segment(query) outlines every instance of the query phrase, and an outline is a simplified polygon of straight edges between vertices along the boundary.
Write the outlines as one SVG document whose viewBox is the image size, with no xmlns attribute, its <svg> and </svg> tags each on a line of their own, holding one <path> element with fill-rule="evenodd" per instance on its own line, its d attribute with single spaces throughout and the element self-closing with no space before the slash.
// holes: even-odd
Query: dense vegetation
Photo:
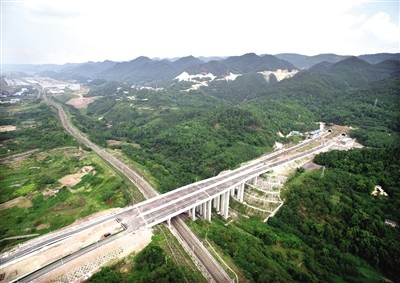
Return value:
<svg viewBox="0 0 400 283">
<path fill-rule="evenodd" d="M 0 107 L 1 114 L 0 125 L 7 125 L 16 126 L 16 130 L 0 133 L 1 142 L 0 155 L 6 157 L 18 153 L 23 153 L 35 149 L 28 154 L 13 158 L 3 158 L 0 163 L 0 217 L 3 221 L 0 230 L 0 250 L 26 240 L 4 240 L 5 238 L 30 234 L 42 234 L 65 226 L 80 218 L 108 208 L 125 206 L 132 201 L 137 202 L 142 200 L 142 196 L 134 189 L 132 185 L 112 170 L 101 159 L 91 152 L 78 147 L 78 143 L 64 130 L 59 121 L 57 113 L 40 99 L 24 98 L 19 105 L 9 105 Z M 73 185 L 64 185 L 60 179 L 71 174 L 80 173 L 83 166 L 89 166 L 93 168 L 89 173 L 81 177 L 81 181 Z"/>
<path fill-rule="evenodd" d="M 384 224 L 385 218 L 399 222 L 399 161 L 400 82 L 398 62 L 389 61 L 376 65 L 371 65 L 352 56 L 336 64 L 323 63 L 301 72 L 292 79 L 267 84 L 259 74 L 249 73 L 232 82 L 215 81 L 207 88 L 189 92 L 183 92 L 187 85 L 177 84 L 163 91 L 133 90 L 120 83 L 121 91 L 116 91 L 116 84 L 104 85 L 113 88 L 109 95 L 99 92 L 103 97 L 91 104 L 86 111 L 70 110 L 79 125 L 99 143 L 106 145 L 106 139 L 116 139 L 124 142 L 114 147 L 142 166 L 157 180 L 159 191 L 167 191 L 200 178 L 207 177 L 237 165 L 271 149 L 275 141 L 292 142 L 276 133 L 288 134 L 291 130 L 306 131 L 315 129 L 314 122 L 318 121 L 355 127 L 352 134 L 358 141 L 372 148 L 345 152 L 333 152 L 319 155 L 315 160 L 328 168 L 324 171 L 300 172 L 288 182 L 285 204 L 277 216 L 269 220 L 269 225 L 264 226 L 258 218 L 244 219 L 226 226 L 219 218 L 209 224 L 198 220 L 193 226 L 203 237 L 207 235 L 244 272 L 244 277 L 253 282 L 330 281 L 336 282 L 351 281 L 376 282 L 382 280 L 381 273 L 393 280 L 400 280 L 395 272 L 400 265 L 396 257 L 400 253 L 398 229 Z M 388 192 L 389 197 L 374 197 L 369 193 L 377 183 Z"/>
<path fill-rule="evenodd" d="M 276 135 L 280 131 L 287 133 L 294 129 L 303 131 L 312 129 L 316 127 L 313 122 L 314 116 L 311 112 L 295 104 L 276 101 L 260 103 L 256 106 L 246 104 L 236 105 L 201 92 L 183 93 L 179 91 L 165 91 L 161 93 L 152 91 L 131 91 L 129 95 L 119 94 L 103 97 L 90 104 L 85 114 L 70 107 L 70 112 L 82 130 L 90 134 L 93 140 L 105 146 L 107 139 L 117 139 L 127 142 L 119 147 L 127 155 L 137 162 L 145 166 L 159 181 L 158 187 L 160 191 L 168 191 L 198 179 L 212 176 L 223 170 L 234 167 L 243 162 L 272 149 L 275 141 L 291 142 Z M 294 122 L 293 116 L 298 117 Z"/>
<path fill-rule="evenodd" d="M 114 172 L 100 159 L 93 153 L 86 152 L 73 147 L 52 150 L 48 152 L 39 152 L 23 160 L 14 160 L 0 165 L 1 188 L 0 203 L 4 203 L 11 200 L 16 200 L 15 204 L 5 208 L 0 208 L 0 216 L 3 221 L 0 231 L 1 239 L 9 237 L 35 233 L 43 234 L 51 230 L 55 230 L 72 223 L 77 219 L 109 208 L 126 206 L 132 199 L 131 194 L 132 186 Z M 74 185 L 68 186 L 61 184 L 60 179 L 68 175 L 78 173 L 83 166 L 93 166 L 93 170 L 82 177 L 81 181 Z M 10 245 L 14 241 L 1 241 L 1 248 Z M 136 202 L 142 200 L 138 194 L 133 192 Z"/>
<path fill-rule="evenodd" d="M 314 114 L 317 119 L 330 123 L 345 125 L 350 125 L 357 128 L 352 135 L 365 145 L 375 147 L 395 147 L 400 145 L 400 113 L 398 110 L 400 107 L 400 76 L 397 75 L 377 81 L 373 83 L 361 83 L 356 87 L 349 87 L 348 82 L 335 74 L 319 72 L 310 70 L 295 77 L 291 80 L 284 81 L 253 102 L 254 104 L 271 99 L 278 99 L 285 103 L 295 103 L 310 110 Z M 365 77 L 354 72 L 353 76 Z"/>
<path fill-rule="evenodd" d="M 159 229 L 152 238 L 152 242 L 137 254 L 130 257 L 128 262 L 126 261 L 120 262 L 110 267 L 106 267 L 90 278 L 88 282 L 98 283 L 139 282 L 147 283 L 148 282 L 163 282 L 167 283 L 184 282 L 206 282 L 205 278 L 196 270 L 194 271 L 187 266 L 183 265 L 176 261 L 178 254 L 174 254 L 169 248 L 175 243 L 168 242 L 166 233 L 170 233 L 162 227 L 160 228 L 166 231 L 161 233 Z M 126 271 L 122 273 L 117 272 L 122 268 Z"/>
<path fill-rule="evenodd" d="M 0 106 L 0 125 L 9 125 L 16 126 L 18 130 L 5 132 L 0 132 L 0 141 L 2 146 L 0 148 L 0 156 L 4 156 L 34 149 L 51 149 L 55 147 L 77 145 L 76 141 L 62 128 L 61 124 L 57 122 L 58 117 L 56 112 L 49 106 L 39 100 L 28 99 L 23 101 L 23 105 L 15 106 Z"/>
<path fill-rule="evenodd" d="M 253 282 L 378 282 L 382 280 L 380 273 L 397 282 L 400 278 L 398 273 L 400 248 L 400 230 L 384 224 L 386 218 L 400 223 L 400 156 L 398 150 L 388 149 L 372 149 L 362 150 L 358 149 L 347 151 L 335 151 L 318 155 L 315 160 L 325 165 L 326 169 L 307 172 L 300 170 L 287 184 L 285 195 L 285 204 L 276 216 L 269 219 L 268 225 L 263 224 L 261 219 L 253 218 L 248 219 L 244 218 L 227 226 L 220 219 L 214 219 L 212 224 L 198 220 L 191 224 L 204 238 L 206 236 L 219 246 L 223 252 L 229 255 L 244 272 L 246 277 Z M 389 196 L 372 196 L 371 192 L 376 184 L 380 184 Z"/>
<path fill-rule="evenodd" d="M 271 224 L 281 228 L 283 223 L 291 226 L 292 233 L 296 234 L 316 251 L 316 262 L 322 263 L 330 273 L 337 274 L 341 272 L 350 276 L 357 271 L 342 265 L 348 254 L 356 255 L 366 260 L 374 267 L 396 281 L 400 279 L 398 274 L 400 247 L 400 235 L 398 229 L 384 224 L 385 218 L 399 223 L 400 219 L 400 174 L 400 157 L 398 149 L 368 149 L 343 152 L 334 151 L 317 156 L 316 161 L 328 168 L 322 176 L 320 172 L 311 172 L 290 182 L 287 197 L 287 203 L 277 217 Z M 370 194 L 375 185 L 380 185 L 390 195 L 386 197 L 382 196 L 375 197 Z"/>
<path fill-rule="evenodd" d="M 286 202 L 276 217 L 270 219 L 267 226 L 258 218 L 242 218 L 227 225 L 222 219 L 214 218 L 211 224 L 198 220 L 191 224 L 198 233 L 212 241 L 240 268 L 246 279 L 252 282 L 382 282 L 382 274 L 395 281 L 400 280 L 396 272 L 400 265 L 399 229 L 384 224 L 385 218 L 400 223 L 399 201 L 400 151 L 400 88 L 399 65 L 397 61 L 387 61 L 373 66 L 356 58 L 351 57 L 336 64 L 322 63 L 300 73 L 291 79 L 266 83 L 260 74 L 250 72 L 232 81 L 215 81 L 207 88 L 186 92 L 190 83 L 176 83 L 161 91 L 134 89 L 128 84 L 96 80 L 91 82 L 90 96 L 101 96 L 82 111 L 68 106 L 69 113 L 76 125 L 98 144 L 110 147 L 123 153 L 155 178 L 158 190 L 164 192 L 205 177 L 211 176 L 271 150 L 275 142 L 290 143 L 296 140 L 282 137 L 294 129 L 303 132 L 316 129 L 316 121 L 353 126 L 352 136 L 370 148 L 345 152 L 332 152 L 319 155 L 315 161 L 325 166 L 325 171 L 298 172 L 288 183 L 285 195 Z M 189 282 L 196 281 L 185 269 L 173 264 L 165 249 L 155 242 L 136 257 L 130 264 L 132 272 L 120 275 L 117 266 L 105 269 L 93 278 L 94 282 L 130 281 L 149 282 L 163 278 L 168 282 L 178 281 L 177 276 L 190 278 Z M 2 153 L 9 149 L 16 151 L 6 142 L 20 139 L 25 150 L 37 147 L 18 136 L 18 132 L 2 133 Z M 37 116 L 49 115 L 40 126 L 50 124 L 49 134 L 59 130 L 54 114 L 44 105 L 37 108 Z M 45 135 L 34 136 L 39 140 L 52 146 L 52 141 L 64 145 L 70 144 L 71 138 L 57 134 L 47 143 Z M 390 196 L 373 197 L 370 193 L 375 185 L 381 185 Z M 2 124 L 10 124 L 23 113 L 8 112 Z M 52 179 L 37 180 L 32 177 L 33 182 L 43 181 L 46 186 L 53 186 Z M 7 198 L 14 197 L 19 190 L 6 190 Z M 112 139 L 121 142 L 108 146 L 107 141 Z M 34 213 L 28 208 L 22 213 Z"/>
<path fill-rule="evenodd" d="M 157 186 L 160 191 L 164 192 L 194 181 L 211 176 L 271 150 L 275 142 L 287 143 L 294 140 L 279 137 L 279 132 L 285 135 L 294 130 L 303 132 L 315 129 L 314 122 L 319 121 L 356 127 L 352 134 L 363 144 L 373 147 L 395 147 L 400 144 L 399 125 L 400 117 L 399 108 L 400 78 L 397 74 L 399 70 L 397 61 L 386 61 L 376 65 L 371 65 L 355 57 L 351 57 L 336 64 L 322 63 L 289 79 L 268 84 L 259 73 L 248 73 L 231 82 L 213 81 L 208 88 L 187 92 L 181 90 L 187 88 L 180 84 L 175 84 L 162 91 L 132 89 L 125 84 L 119 84 L 114 82 L 94 81 L 92 90 L 89 95 L 102 95 L 82 112 L 70 107 L 70 111 L 77 125 L 91 136 L 94 141 L 106 147 L 106 139 L 115 139 L 125 142 L 113 148 L 120 149 L 133 160 L 145 167 L 157 180 Z"/>
</svg>

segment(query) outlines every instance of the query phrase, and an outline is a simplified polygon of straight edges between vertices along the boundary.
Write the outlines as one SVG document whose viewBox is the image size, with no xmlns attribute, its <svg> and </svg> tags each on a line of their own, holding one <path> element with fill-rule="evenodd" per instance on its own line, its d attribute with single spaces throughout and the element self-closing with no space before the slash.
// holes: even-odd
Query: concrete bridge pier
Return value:
<svg viewBox="0 0 400 283">
<path fill-rule="evenodd" d="M 171 219 L 170 217 L 167 221 L 168 226 L 170 229 L 171 225 Z"/>
<path fill-rule="evenodd" d="M 220 201 L 221 197 L 219 194 L 218 196 L 214 198 L 214 206 L 215 204 L 214 208 L 215 208 L 217 212 L 220 212 L 221 208 L 220 210 Z"/>
<path fill-rule="evenodd" d="M 193 207 L 190 211 L 191 217 L 193 222 L 194 221 L 196 220 L 196 207 Z"/>
<path fill-rule="evenodd" d="M 256 185 L 258 180 L 258 176 L 255 177 L 251 180 L 253 185 Z"/>
<path fill-rule="evenodd" d="M 244 193 L 245 183 L 241 183 L 243 184 L 240 184 L 238 189 L 237 200 L 241 203 L 243 203 L 244 197 Z"/>
<path fill-rule="evenodd" d="M 210 223 L 211 222 L 212 206 L 212 200 L 210 200 L 206 202 L 206 208 L 207 206 L 206 213 L 206 221 L 207 219 Z"/>
<path fill-rule="evenodd" d="M 230 194 L 229 190 L 221 195 L 221 210 L 222 216 L 226 219 L 228 218 L 229 214 L 229 208 Z"/>
<path fill-rule="evenodd" d="M 236 198 L 239 202 L 243 203 L 244 195 L 245 184 L 244 182 L 232 188 L 215 197 L 200 204 L 193 208 L 189 209 L 188 213 L 193 221 L 197 220 L 196 219 L 196 213 L 200 215 L 204 219 L 211 222 L 212 212 L 213 208 L 222 215 L 223 218 L 226 219 L 229 217 L 229 209 L 230 197 Z M 250 180 L 252 182 L 257 182 L 257 177 Z"/>
</svg>

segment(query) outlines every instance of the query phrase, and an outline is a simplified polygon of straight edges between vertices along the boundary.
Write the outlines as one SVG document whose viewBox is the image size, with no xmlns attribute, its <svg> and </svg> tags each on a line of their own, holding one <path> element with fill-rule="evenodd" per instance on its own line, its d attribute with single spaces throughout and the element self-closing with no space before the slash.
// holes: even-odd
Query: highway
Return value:
<svg viewBox="0 0 400 283">
<path fill-rule="evenodd" d="M 44 95 L 45 100 L 58 110 L 61 121 L 65 129 L 79 141 L 87 146 L 126 176 L 134 183 L 148 200 L 126 208 L 122 212 L 87 223 L 85 223 L 74 229 L 67 229 L 44 236 L 41 241 L 31 245 L 24 245 L 18 250 L 0 258 L 0 267 L 6 265 L 19 258 L 27 256 L 32 253 L 39 252 L 41 248 L 45 248 L 74 235 L 76 233 L 97 225 L 114 218 L 124 219 L 129 231 L 144 226 L 150 227 L 172 218 L 171 224 L 176 230 L 189 247 L 193 247 L 194 254 L 207 270 L 215 282 L 232 282 L 230 278 L 180 218 L 176 216 L 206 201 L 211 199 L 237 185 L 266 172 L 279 165 L 328 148 L 334 143 L 328 142 L 324 144 L 323 140 L 328 133 L 322 135 L 319 139 L 308 140 L 296 146 L 261 157 L 236 169 L 217 176 L 188 185 L 167 193 L 159 195 L 143 177 L 103 149 L 93 143 L 71 125 L 62 106 L 49 99 Z M 317 141 L 323 144 L 306 151 L 289 156 L 292 153 Z M 54 268 L 52 264 L 47 268 L 47 272 Z M 41 272 L 46 272 L 43 268 Z"/>
<path fill-rule="evenodd" d="M 121 217 L 127 212 L 123 212 L 118 214 L 104 217 L 95 221 L 88 222 L 82 225 L 78 226 L 73 229 L 69 229 L 63 230 L 46 235 L 41 237 L 42 241 L 37 241 L 33 244 L 29 245 L 24 245 L 20 248 L 17 251 L 13 252 L 11 256 L 7 256 L 0 258 L 0 266 L 3 267 L 8 263 L 18 258 L 20 258 L 32 253 L 39 251 L 44 248 L 49 247 L 74 235 L 85 230 L 103 223 L 111 219 L 115 219 L 117 217 Z"/>
<path fill-rule="evenodd" d="M 191 184 L 182 188 L 173 191 L 140 203 L 134 206 L 138 212 L 138 217 L 142 219 L 148 227 L 152 226 L 165 221 L 207 201 L 212 199 L 226 191 L 244 182 L 267 172 L 280 165 L 326 149 L 333 145 L 333 143 L 326 143 L 292 156 L 289 158 L 272 162 L 267 164 L 261 163 L 255 163 L 245 168 L 241 168 L 219 177 L 210 179 L 204 182 Z"/>
<path fill-rule="evenodd" d="M 64 257 L 50 264 L 45 267 L 17 280 L 17 282 L 25 283 L 26 282 L 31 282 L 35 280 L 39 280 L 40 282 L 40 277 L 44 276 L 50 271 L 54 270 L 61 267 L 65 264 L 76 259 L 89 252 L 101 247 L 106 244 L 115 240 L 121 237 L 130 232 L 126 230 L 122 232 L 105 239 L 80 250 L 70 255 Z"/>
<path fill-rule="evenodd" d="M 58 110 L 62 124 L 67 131 L 79 141 L 87 146 L 122 173 L 137 187 L 146 198 L 151 198 L 157 196 L 158 192 L 139 174 L 110 154 L 90 141 L 83 135 L 70 123 L 64 110 L 60 104 L 56 103 L 44 95 L 44 97 L 47 102 Z M 202 247 L 198 246 L 197 248 L 199 251 L 203 248 L 202 257 L 198 259 L 212 277 L 217 282 L 231 282 L 232 280 L 222 268 L 217 264 L 215 264 L 215 260 L 210 253 Z M 176 230 L 180 233 L 183 240 L 187 243 L 200 243 L 193 233 L 185 233 L 185 230 L 190 230 L 183 221 L 180 221 L 180 225 L 172 224 Z M 126 213 L 132 213 L 136 216 L 137 209 L 134 207 L 127 210 Z M 139 225 L 145 224 L 142 221 Z M 140 216 L 136 219 L 140 220 Z"/>
</svg>

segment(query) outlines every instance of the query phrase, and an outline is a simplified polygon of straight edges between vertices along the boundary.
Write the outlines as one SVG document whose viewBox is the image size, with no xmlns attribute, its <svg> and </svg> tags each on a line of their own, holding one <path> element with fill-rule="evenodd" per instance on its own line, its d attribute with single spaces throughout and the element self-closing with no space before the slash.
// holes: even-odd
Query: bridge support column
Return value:
<svg viewBox="0 0 400 283">
<path fill-rule="evenodd" d="M 221 210 L 221 196 L 219 195 L 215 198 L 216 202 L 216 209 L 219 213 Z"/>
<path fill-rule="evenodd" d="M 171 219 L 170 217 L 167 221 L 169 229 L 171 226 Z"/>
<path fill-rule="evenodd" d="M 190 210 L 191 212 L 191 216 L 193 221 L 197 220 L 196 219 L 196 207 L 194 207 Z"/>
<path fill-rule="evenodd" d="M 207 207 L 207 202 L 204 202 L 202 205 L 203 214 L 202 215 L 203 219 L 205 219 L 206 221 L 207 217 L 207 212 L 208 214 Z"/>
<path fill-rule="evenodd" d="M 237 198 L 240 203 L 243 203 L 244 195 L 244 191 L 245 183 L 242 183 L 239 187 L 238 192 L 238 196 Z"/>
<path fill-rule="evenodd" d="M 210 222 L 211 222 L 212 206 L 212 200 L 208 200 L 206 204 L 207 204 L 207 208 L 206 219 Z"/>
<path fill-rule="evenodd" d="M 203 205 L 201 204 L 198 206 L 199 210 L 199 214 L 202 215 L 203 215 Z"/>
<path fill-rule="evenodd" d="M 253 185 L 256 185 L 258 180 L 258 176 L 254 177 L 255 178 L 251 181 L 253 181 Z"/>
<path fill-rule="evenodd" d="M 220 212 L 223 217 L 225 210 L 225 201 L 226 203 L 225 193 L 223 193 L 220 197 Z"/>
<path fill-rule="evenodd" d="M 230 191 L 230 196 L 232 196 L 233 197 L 235 193 L 235 188 L 232 188 Z"/>
<path fill-rule="evenodd" d="M 229 214 L 229 207 L 230 193 L 229 191 L 224 193 L 221 196 L 221 208 L 222 216 L 226 219 L 228 218 Z"/>
<path fill-rule="evenodd" d="M 240 185 L 239 185 L 235 187 L 236 194 L 234 195 L 235 199 L 239 200 L 240 189 Z"/>
</svg>

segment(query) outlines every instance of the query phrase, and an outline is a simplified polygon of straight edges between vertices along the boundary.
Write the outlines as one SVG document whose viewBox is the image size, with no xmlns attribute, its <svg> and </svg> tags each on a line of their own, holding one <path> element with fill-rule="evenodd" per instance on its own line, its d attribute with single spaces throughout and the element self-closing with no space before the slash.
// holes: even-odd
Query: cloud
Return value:
<svg viewBox="0 0 400 283">
<path fill-rule="evenodd" d="M 11 9 L 6 8 L 3 42 L 3 46 L 22 50 L 26 48 L 44 51 L 43 61 L 66 62 L 70 60 L 131 60 L 140 55 L 155 57 L 172 57 L 190 55 L 198 56 L 223 55 L 239 55 L 249 52 L 254 52 L 259 54 L 270 53 L 293 52 L 311 55 L 330 52 L 342 54 L 357 54 L 374 51 L 383 52 L 398 52 L 398 43 L 399 25 L 383 10 L 379 10 L 382 6 L 359 0 L 339 0 L 335 1 L 305 0 L 301 1 L 227 0 L 209 0 L 195 1 L 173 0 L 151 0 L 141 1 L 119 0 L 114 2 L 99 0 L 26 0 Z M 4 8 L 9 5 L 3 2 Z"/>
<path fill-rule="evenodd" d="M 390 16 L 385 13 L 381 12 L 374 15 L 370 18 L 363 22 L 361 26 L 360 25 L 361 30 L 368 34 L 372 35 L 378 38 L 378 39 L 386 41 L 390 43 L 397 42 L 399 41 L 400 34 L 400 30 L 399 25 L 394 24 L 390 20 Z"/>
</svg>

